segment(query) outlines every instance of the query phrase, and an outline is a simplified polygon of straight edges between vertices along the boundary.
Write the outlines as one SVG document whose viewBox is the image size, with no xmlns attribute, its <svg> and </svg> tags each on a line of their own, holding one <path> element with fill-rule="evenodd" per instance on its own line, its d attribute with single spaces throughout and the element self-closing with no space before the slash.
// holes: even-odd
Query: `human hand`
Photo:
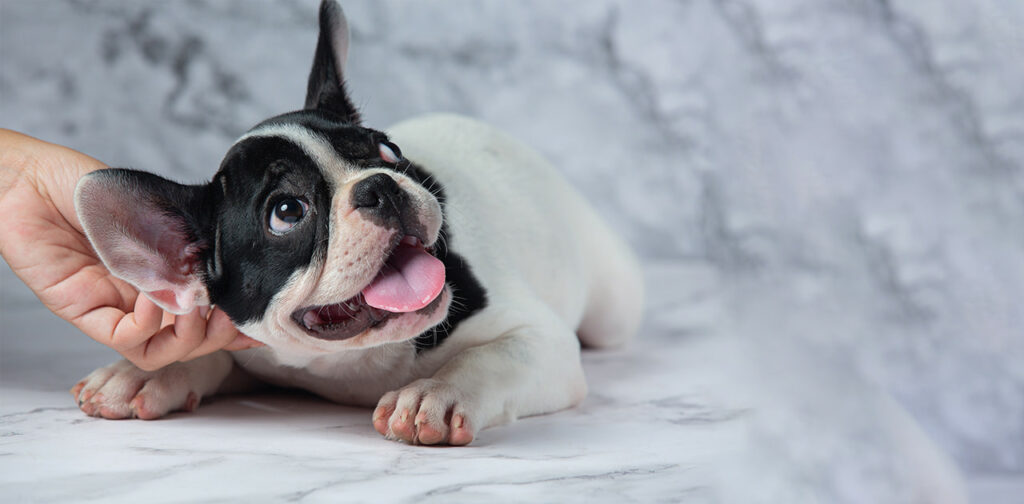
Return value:
<svg viewBox="0 0 1024 504">
<path fill-rule="evenodd" d="M 110 274 L 95 253 L 83 232 L 74 207 L 74 191 L 80 176 L 107 166 L 85 154 L 8 130 L 0 129 L 0 215 L 7 216 L 0 220 L 0 253 L 14 272 L 52 312 L 71 323 L 95 340 L 111 347 L 140 368 L 154 370 L 176 361 L 187 360 L 221 349 L 238 350 L 263 345 L 237 331 L 226 314 L 218 309 L 197 309 L 188 314 L 176 316 L 165 312 L 128 283 Z"/>
</svg>

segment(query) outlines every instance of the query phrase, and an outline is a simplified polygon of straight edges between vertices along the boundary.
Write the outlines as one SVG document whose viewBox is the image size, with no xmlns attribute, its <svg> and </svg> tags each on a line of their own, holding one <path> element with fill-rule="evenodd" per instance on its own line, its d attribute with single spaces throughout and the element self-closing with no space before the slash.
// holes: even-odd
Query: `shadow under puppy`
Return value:
<svg viewBox="0 0 1024 504">
<path fill-rule="evenodd" d="M 320 31 L 304 109 L 268 119 L 247 132 L 231 147 L 211 183 L 185 186 L 139 170 L 109 169 L 90 173 L 78 183 L 75 206 L 87 235 L 105 265 L 170 313 L 181 314 L 215 303 L 242 332 L 268 346 L 230 354 L 223 351 L 149 372 L 123 361 L 93 372 L 73 389 L 84 412 L 109 418 L 156 418 L 175 410 L 194 409 L 202 397 L 238 387 L 240 379 L 303 388 L 339 403 L 374 406 L 373 424 L 381 434 L 414 443 L 465 445 L 481 428 L 570 407 L 584 399 L 586 386 L 580 362 L 580 342 L 597 348 L 624 343 L 636 333 L 642 310 L 641 272 L 632 254 L 556 171 L 533 151 L 483 123 L 451 115 L 433 115 L 403 122 L 385 132 L 364 127 L 346 92 L 342 73 L 348 46 L 348 26 L 339 5 L 327 0 L 320 7 Z"/>
</svg>

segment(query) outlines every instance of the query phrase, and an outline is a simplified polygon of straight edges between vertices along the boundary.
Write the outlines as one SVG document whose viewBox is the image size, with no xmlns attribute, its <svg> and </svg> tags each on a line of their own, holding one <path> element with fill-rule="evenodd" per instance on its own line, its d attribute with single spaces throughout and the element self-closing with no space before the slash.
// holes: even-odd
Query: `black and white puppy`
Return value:
<svg viewBox="0 0 1024 504">
<path fill-rule="evenodd" d="M 481 428 L 570 407 L 584 399 L 586 388 L 580 361 L 580 343 L 600 348 L 624 343 L 636 333 L 642 312 L 641 272 L 633 255 L 578 194 L 538 154 L 485 124 L 447 114 L 407 120 L 384 132 L 364 127 L 345 90 L 342 72 L 347 55 L 348 31 L 343 12 L 333 1 L 325 0 L 320 8 L 320 32 L 304 109 L 268 119 L 245 134 L 231 147 L 211 183 L 186 186 L 143 172 L 113 168 L 92 173 L 79 181 L 75 205 L 87 235 L 106 266 L 170 313 L 183 314 L 206 305 L 218 305 L 244 333 L 268 346 L 230 354 L 224 351 L 147 373 L 124 360 L 94 372 L 84 379 L 78 398 L 86 411 L 106 417 L 156 416 L 197 406 L 199 399 L 235 386 L 240 374 L 278 385 L 303 388 L 339 403 L 373 406 L 375 428 L 389 437 L 424 444 L 468 444 Z"/>
</svg>

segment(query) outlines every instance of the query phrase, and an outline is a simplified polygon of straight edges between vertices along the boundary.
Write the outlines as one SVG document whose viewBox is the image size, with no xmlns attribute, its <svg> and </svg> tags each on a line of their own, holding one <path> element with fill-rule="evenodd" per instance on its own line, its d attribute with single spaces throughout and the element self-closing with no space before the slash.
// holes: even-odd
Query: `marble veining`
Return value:
<svg viewBox="0 0 1024 504">
<path fill-rule="evenodd" d="M 1024 170 L 1024 2 L 944 0 L 673 0 L 501 3 L 458 0 L 440 2 L 344 1 L 353 34 L 348 83 L 368 122 L 380 127 L 422 112 L 451 111 L 482 118 L 539 148 L 623 232 L 644 259 L 650 288 L 645 332 L 630 350 L 585 355 L 592 393 L 582 408 L 482 432 L 479 444 L 464 450 L 432 450 L 382 442 L 368 425 L 368 413 L 293 395 L 223 398 L 160 422 L 105 422 L 82 417 L 63 390 L 114 355 L 52 318 L 5 268 L 0 274 L 0 490 L 5 500 L 236 500 L 243 495 L 272 500 L 543 501 L 934 502 L 927 492 L 943 487 L 955 497 L 962 472 L 975 502 L 1013 502 L 1024 493 L 1024 310 Z M 300 106 L 315 38 L 315 0 L 243 1 L 6 0 L 0 3 L 0 125 L 80 149 L 115 166 L 139 167 L 189 182 L 209 178 L 230 142 L 264 117 Z"/>
</svg>

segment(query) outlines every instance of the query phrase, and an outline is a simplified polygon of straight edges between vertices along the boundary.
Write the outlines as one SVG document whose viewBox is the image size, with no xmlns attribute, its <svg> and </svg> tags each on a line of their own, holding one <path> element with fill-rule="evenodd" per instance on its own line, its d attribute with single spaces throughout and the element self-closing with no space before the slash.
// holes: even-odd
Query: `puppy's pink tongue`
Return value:
<svg viewBox="0 0 1024 504">
<path fill-rule="evenodd" d="M 440 294 L 444 286 L 445 276 L 445 268 L 442 262 L 422 249 L 409 246 L 399 246 L 392 255 L 385 266 L 371 284 L 362 291 L 366 303 L 373 307 L 392 312 L 408 312 L 417 310 L 426 306 Z"/>
</svg>

